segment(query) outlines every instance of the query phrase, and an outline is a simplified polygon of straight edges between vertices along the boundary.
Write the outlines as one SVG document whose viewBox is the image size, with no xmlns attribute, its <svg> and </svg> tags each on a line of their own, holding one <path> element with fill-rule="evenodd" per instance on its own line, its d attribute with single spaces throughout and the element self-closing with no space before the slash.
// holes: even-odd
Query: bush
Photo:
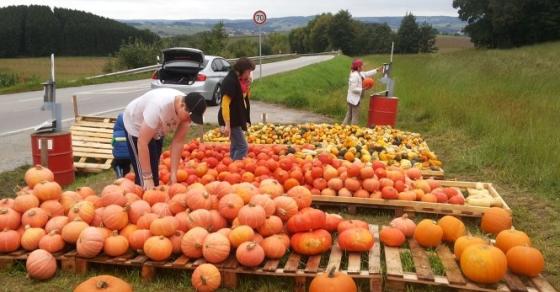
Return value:
<svg viewBox="0 0 560 292">
<path fill-rule="evenodd" d="M 160 53 L 160 46 L 156 44 L 147 44 L 141 41 L 135 40 L 128 43 L 122 45 L 119 50 L 116 54 L 117 60 L 117 67 L 120 69 L 130 69 L 142 67 L 156 64 L 156 58 Z"/>
<path fill-rule="evenodd" d="M 18 74 L 14 73 L 4 72 L 0 72 L 0 88 L 13 86 L 14 85 L 18 82 L 19 76 L 18 78 Z"/>
</svg>

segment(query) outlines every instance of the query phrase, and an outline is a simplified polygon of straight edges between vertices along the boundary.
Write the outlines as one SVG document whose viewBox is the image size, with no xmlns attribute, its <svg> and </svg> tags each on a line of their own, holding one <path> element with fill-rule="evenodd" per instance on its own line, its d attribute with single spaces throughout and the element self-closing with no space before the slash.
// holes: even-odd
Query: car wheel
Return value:
<svg viewBox="0 0 560 292">
<path fill-rule="evenodd" d="M 219 105 L 221 101 L 222 95 L 222 93 L 221 86 L 218 84 L 215 89 L 212 96 L 212 100 L 210 102 L 211 105 Z"/>
</svg>

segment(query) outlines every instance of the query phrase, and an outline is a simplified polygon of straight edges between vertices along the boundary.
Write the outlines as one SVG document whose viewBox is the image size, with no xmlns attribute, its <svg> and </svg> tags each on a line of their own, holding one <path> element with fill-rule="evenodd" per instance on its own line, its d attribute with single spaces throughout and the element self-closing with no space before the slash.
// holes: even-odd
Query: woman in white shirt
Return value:
<svg viewBox="0 0 560 292">
<path fill-rule="evenodd" d="M 381 72 L 383 67 L 382 66 L 378 68 L 368 71 L 363 72 L 363 61 L 359 59 L 355 59 L 352 63 L 351 70 L 349 78 L 349 85 L 347 95 L 347 101 L 348 109 L 345 117 L 342 123 L 348 125 L 355 125 L 359 123 L 359 108 L 361 99 L 364 91 L 362 83 L 365 78 L 374 76 L 378 71 Z"/>
<path fill-rule="evenodd" d="M 180 91 L 168 88 L 152 89 L 130 102 L 127 106 L 124 113 L 124 124 L 128 142 L 128 146 L 132 163 L 135 173 L 135 183 L 147 189 L 159 185 L 159 161 L 162 150 L 164 136 L 169 132 L 175 132 L 170 148 L 171 157 L 170 183 L 176 183 L 176 176 L 185 137 L 191 122 L 203 124 L 203 115 L 206 109 L 206 104 L 203 96 L 198 93 L 190 93 L 186 95 Z"/>
</svg>

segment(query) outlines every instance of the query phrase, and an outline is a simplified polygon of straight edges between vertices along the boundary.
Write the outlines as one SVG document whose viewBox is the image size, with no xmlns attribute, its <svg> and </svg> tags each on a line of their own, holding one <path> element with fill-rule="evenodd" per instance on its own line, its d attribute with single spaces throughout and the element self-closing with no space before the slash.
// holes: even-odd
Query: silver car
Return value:
<svg viewBox="0 0 560 292">
<path fill-rule="evenodd" d="M 186 93 L 195 92 L 201 93 L 210 105 L 216 105 L 220 103 L 222 95 L 221 86 L 222 80 L 228 73 L 231 67 L 227 60 L 218 56 L 205 56 L 201 50 L 190 48 L 170 48 L 162 51 L 163 57 L 161 68 L 153 73 L 152 77 L 151 88 L 173 88 Z"/>
</svg>

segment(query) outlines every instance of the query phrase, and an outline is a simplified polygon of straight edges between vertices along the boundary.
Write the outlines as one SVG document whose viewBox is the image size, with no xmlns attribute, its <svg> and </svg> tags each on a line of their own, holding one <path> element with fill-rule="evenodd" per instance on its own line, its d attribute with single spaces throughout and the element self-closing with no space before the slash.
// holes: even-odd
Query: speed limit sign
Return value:
<svg viewBox="0 0 560 292">
<path fill-rule="evenodd" d="M 265 23 L 267 19 L 266 13 L 264 12 L 265 11 L 259 10 L 254 13 L 253 18 L 254 22 L 258 25 L 261 25 Z"/>
</svg>

